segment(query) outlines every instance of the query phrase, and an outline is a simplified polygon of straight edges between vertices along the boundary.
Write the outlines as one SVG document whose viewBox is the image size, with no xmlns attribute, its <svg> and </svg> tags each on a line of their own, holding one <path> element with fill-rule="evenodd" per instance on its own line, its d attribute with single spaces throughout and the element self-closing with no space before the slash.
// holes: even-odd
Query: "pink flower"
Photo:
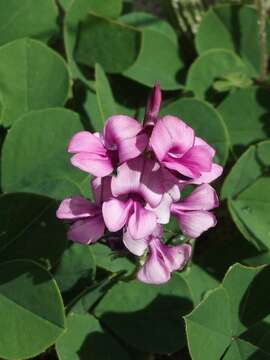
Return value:
<svg viewBox="0 0 270 360">
<path fill-rule="evenodd" d="M 144 124 L 143 122 L 144 127 L 150 126 L 154 126 L 157 121 L 161 103 L 162 99 L 162 97 L 159 83 L 157 81 L 154 87 L 151 91 L 150 96 L 149 96 L 146 108 L 144 120 Z"/>
<path fill-rule="evenodd" d="M 105 225 L 103 219 L 101 206 L 102 202 L 111 196 L 110 185 L 111 179 L 108 177 L 102 179 L 98 178 L 92 181 L 92 188 L 96 203 L 93 203 L 80 196 L 65 199 L 61 202 L 56 214 L 57 218 L 62 219 L 70 220 L 74 222 L 70 227 L 68 233 L 68 238 L 73 241 L 88 244 L 95 242 L 104 235 Z"/>
<path fill-rule="evenodd" d="M 150 138 L 150 145 L 158 160 L 167 168 L 185 177 L 201 183 L 204 181 L 211 181 L 220 175 L 222 168 L 218 165 L 213 166 L 213 158 L 215 154 L 214 149 L 201 139 L 195 136 L 193 129 L 186 124 L 181 120 L 174 116 L 167 115 L 157 121 Z"/>
<path fill-rule="evenodd" d="M 189 244 L 186 244 L 174 246 L 169 246 L 165 244 L 160 241 L 160 233 L 157 237 L 157 234 L 152 234 L 148 239 L 149 253 L 147 258 L 144 264 L 138 272 L 137 275 L 138 280 L 150 284 L 161 284 L 169 281 L 172 272 L 177 270 L 181 270 L 186 264 L 190 257 L 192 248 Z"/>
<path fill-rule="evenodd" d="M 141 156 L 128 161 L 118 167 L 118 172 L 117 176 L 113 177 L 111 185 L 112 193 L 115 198 L 108 201 L 103 204 L 103 215 L 106 226 L 109 230 L 114 232 L 126 227 L 133 238 L 138 239 L 144 238 L 152 233 L 158 222 L 164 222 L 164 218 L 169 222 L 170 204 L 162 203 L 163 198 L 165 193 L 169 193 L 175 199 L 180 199 L 180 194 L 176 179 L 156 162 L 154 160 L 145 158 Z M 157 207 L 161 205 L 160 213 L 163 219 L 160 219 L 152 209 Z"/>
<path fill-rule="evenodd" d="M 183 233 L 184 234 L 193 238 L 199 237 L 203 232 L 216 225 L 216 218 L 211 212 L 207 211 L 215 208 L 219 205 L 218 198 L 215 191 L 209 184 L 204 184 L 199 186 L 188 196 L 183 200 L 172 204 L 171 209 L 172 214 L 175 216 Z"/>
<path fill-rule="evenodd" d="M 82 131 L 75 134 L 70 141 L 68 148 L 68 152 L 74 154 L 71 160 L 72 164 L 82 170 L 99 177 L 103 177 L 111 174 L 115 166 L 128 160 L 136 157 L 142 153 L 147 145 L 148 140 L 146 135 L 142 131 L 142 125 L 138 123 L 135 119 L 122 115 L 117 115 L 109 118 L 105 123 L 102 134 L 96 133 L 93 134 L 87 131 Z"/>
</svg>

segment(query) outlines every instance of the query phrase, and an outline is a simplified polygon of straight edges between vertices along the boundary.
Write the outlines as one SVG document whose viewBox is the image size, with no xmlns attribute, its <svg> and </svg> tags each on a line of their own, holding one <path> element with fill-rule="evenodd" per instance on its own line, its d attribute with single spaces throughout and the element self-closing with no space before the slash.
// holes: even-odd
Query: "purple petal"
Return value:
<svg viewBox="0 0 270 360">
<path fill-rule="evenodd" d="M 112 199 L 103 203 L 102 210 L 104 221 L 106 225 L 106 226 L 110 231 L 115 232 L 123 228 L 123 227 L 127 222 L 133 207 L 133 201 L 131 200 L 124 201 L 117 199 Z"/>
<path fill-rule="evenodd" d="M 193 146 L 195 138 L 193 129 L 188 126 L 181 120 L 176 117 L 167 115 L 169 116 L 165 116 L 157 122 L 154 128 L 151 136 L 150 141 L 151 146 L 157 157 L 159 161 L 162 161 L 168 153 L 169 151 L 173 151 L 177 156 L 181 156 Z"/>
<path fill-rule="evenodd" d="M 210 171 L 208 172 L 201 172 L 201 176 L 200 176 L 192 181 L 193 184 L 197 184 L 199 185 L 205 183 L 210 183 L 217 179 L 219 177 L 220 177 L 223 171 L 223 167 L 217 164 L 213 163 Z"/>
<path fill-rule="evenodd" d="M 164 261 L 166 265 L 171 272 L 174 271 L 182 269 L 185 266 L 189 259 L 191 255 L 192 248 L 189 244 L 185 244 L 176 246 L 168 246 L 159 241 L 155 240 L 155 245 L 160 253 L 160 256 L 163 256 Z"/>
<path fill-rule="evenodd" d="M 162 99 L 161 91 L 159 82 L 156 82 L 156 83 L 152 90 L 148 99 L 144 120 L 144 126 L 154 126 L 157 121 L 157 119 L 159 112 Z"/>
<path fill-rule="evenodd" d="M 157 218 L 155 214 L 151 211 L 146 209 L 138 202 L 134 201 L 134 209 L 132 214 L 129 219 L 128 224 L 128 230 L 131 236 L 135 239 L 140 239 L 144 238 L 148 236 L 153 232 L 156 227 L 157 223 Z"/>
<path fill-rule="evenodd" d="M 104 155 L 106 154 L 106 150 L 103 145 L 99 137 L 87 131 L 83 131 L 76 133 L 71 139 L 68 146 L 68 152 L 71 153 L 77 153 L 84 152 L 97 154 L 105 156 Z"/>
<path fill-rule="evenodd" d="M 100 211 L 98 207 L 94 204 L 82 197 L 74 197 L 72 198 L 68 198 L 63 200 L 60 204 L 57 210 L 56 214 L 57 218 L 62 219 L 75 219 L 91 217 L 97 215 Z"/>
<path fill-rule="evenodd" d="M 104 177 L 99 177 L 92 180 L 91 183 L 92 192 L 95 200 L 97 204 L 101 204 L 105 201 L 106 201 L 110 200 L 113 196 L 111 190 L 111 182 L 112 178 L 111 176 L 108 176 Z"/>
<path fill-rule="evenodd" d="M 219 206 L 219 201 L 217 195 L 215 191 L 211 186 L 207 184 L 203 184 L 203 185 L 198 186 L 188 197 L 181 201 L 172 205 L 171 209 L 173 213 L 178 211 L 193 210 L 210 210 Z"/>
<path fill-rule="evenodd" d="M 70 226 L 68 233 L 68 238 L 73 241 L 85 244 L 89 244 L 95 242 L 102 237 L 104 233 L 105 227 L 102 217 L 103 216 L 97 216 L 95 217 L 89 218 L 81 220 L 76 221 L 73 225 Z"/>
<path fill-rule="evenodd" d="M 136 136 L 129 138 L 121 140 L 118 144 L 118 150 L 119 162 L 122 163 L 130 159 L 133 159 L 140 155 L 145 149 L 148 143 L 148 138 L 146 134 L 145 133 L 141 133 Z"/>
<path fill-rule="evenodd" d="M 207 211 L 188 211 L 186 212 L 179 213 L 181 212 L 179 212 L 175 214 L 175 216 L 184 235 L 186 235 L 192 238 L 196 238 L 200 236 L 202 233 L 210 228 L 215 226 L 217 221 L 216 220 L 215 215 Z"/>
<path fill-rule="evenodd" d="M 113 167 L 111 162 L 110 157 L 97 154 L 82 152 L 74 155 L 71 159 L 71 163 L 76 167 L 95 176 L 102 177 L 109 175 L 113 171 Z"/>
<path fill-rule="evenodd" d="M 156 215 L 158 220 L 157 220 L 159 224 L 166 224 L 169 222 L 170 218 L 170 209 L 173 201 L 170 195 L 168 194 L 164 194 L 162 200 L 158 206 L 154 208 L 153 208 L 148 205 L 147 204 L 146 209 L 153 211 Z"/>
<path fill-rule="evenodd" d="M 140 256 L 142 256 L 147 248 L 148 246 L 148 242 L 145 238 L 139 239 L 134 239 L 130 234 L 129 230 L 127 229 L 125 230 L 123 234 L 123 241 L 126 247 L 129 251 L 135 255 Z"/>
</svg>

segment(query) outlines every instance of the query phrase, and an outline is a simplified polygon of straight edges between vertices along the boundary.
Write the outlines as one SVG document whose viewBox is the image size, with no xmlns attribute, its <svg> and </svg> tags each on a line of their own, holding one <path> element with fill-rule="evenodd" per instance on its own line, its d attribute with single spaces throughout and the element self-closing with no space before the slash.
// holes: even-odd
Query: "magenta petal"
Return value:
<svg viewBox="0 0 270 360">
<path fill-rule="evenodd" d="M 93 204 L 84 198 L 82 197 L 75 197 L 71 198 L 68 198 L 63 200 L 60 204 L 57 210 L 56 214 L 57 218 L 62 219 L 74 219 L 91 217 L 96 215 L 99 210 L 95 204 Z"/>
<path fill-rule="evenodd" d="M 153 208 L 148 205 L 147 204 L 146 209 L 153 211 L 156 214 L 158 223 L 161 224 L 166 224 L 169 222 L 170 218 L 170 210 L 172 203 L 172 199 L 170 195 L 165 193 L 163 196 L 162 200 L 158 206 L 154 208 Z"/>
<path fill-rule="evenodd" d="M 117 199 L 112 199 L 103 203 L 102 210 L 104 221 L 106 225 L 106 226 L 110 231 L 115 232 L 123 228 L 123 226 L 127 223 L 131 210 L 133 207 L 133 201 L 131 200 L 124 201 Z"/>
<path fill-rule="evenodd" d="M 117 176 L 112 178 L 112 184 L 111 182 L 112 192 L 114 196 L 118 196 L 123 194 L 127 194 L 132 192 L 136 193 L 139 191 L 140 187 L 140 183 L 141 171 L 140 167 L 134 166 L 133 167 L 133 168 L 129 166 L 129 164 L 133 164 L 134 161 L 136 166 L 136 161 L 135 159 L 125 163 L 124 163 L 118 167 Z"/>
<path fill-rule="evenodd" d="M 121 140 L 118 144 L 118 150 L 119 162 L 122 163 L 130 159 L 136 158 L 138 156 L 144 151 L 148 143 L 148 138 L 146 134 L 145 133 L 141 133 L 136 136 L 129 138 Z"/>
<path fill-rule="evenodd" d="M 217 195 L 215 191 L 211 186 L 207 184 L 203 184 L 203 185 L 198 186 L 189 196 L 182 201 L 173 204 L 172 207 L 172 212 L 184 210 L 210 210 L 214 208 L 218 207 L 219 203 Z"/>
<path fill-rule="evenodd" d="M 142 256 L 147 248 L 148 247 L 148 243 L 146 239 L 145 238 L 139 239 L 135 239 L 131 236 L 129 230 L 128 232 L 128 228 L 123 234 L 123 241 L 126 247 L 129 251 L 135 255 L 140 256 Z"/>
<path fill-rule="evenodd" d="M 152 126 L 156 123 L 159 112 L 162 99 L 161 91 L 160 88 L 160 84 L 157 82 L 152 90 L 148 99 L 144 120 L 144 126 Z"/>
<path fill-rule="evenodd" d="M 70 141 L 68 147 L 68 152 L 71 153 L 76 153 L 85 152 L 98 154 L 103 155 L 107 152 L 103 145 L 99 137 L 94 135 L 87 131 L 82 131 L 75 134 Z"/>
<path fill-rule="evenodd" d="M 199 185 L 205 183 L 210 183 L 217 179 L 219 177 L 220 177 L 223 171 L 223 167 L 217 164 L 213 163 L 210 171 L 208 172 L 201 172 L 201 176 L 197 178 L 192 181 L 193 184 L 197 184 Z"/>
<path fill-rule="evenodd" d="M 158 159 L 162 161 L 171 149 L 177 150 L 177 155 L 182 155 L 193 146 L 195 137 L 193 129 L 191 128 L 181 120 L 174 116 L 168 116 L 165 116 L 157 122 L 153 130 L 150 140 L 150 144 Z"/>
<path fill-rule="evenodd" d="M 91 183 L 92 192 L 96 203 L 101 205 L 104 201 L 106 201 L 110 200 L 113 196 L 111 190 L 111 182 L 112 178 L 111 176 L 107 176 L 105 177 L 98 177 L 92 180 Z"/>
<path fill-rule="evenodd" d="M 184 235 L 186 235 L 192 238 L 196 238 L 200 236 L 202 233 L 210 228 L 215 226 L 217 221 L 216 220 L 215 215 L 207 211 L 186 211 L 188 212 L 184 212 L 175 214 L 175 216 Z"/>
<path fill-rule="evenodd" d="M 89 218 L 81 220 L 76 221 L 73 225 L 70 226 L 68 233 L 68 238 L 73 241 L 85 244 L 87 244 L 95 242 L 102 237 L 104 233 L 105 227 L 102 217 L 103 216 L 97 216 L 95 217 Z"/>
<path fill-rule="evenodd" d="M 128 230 L 131 236 L 135 239 L 140 239 L 144 238 L 148 236 L 153 232 L 156 227 L 157 223 L 157 218 L 154 212 L 147 210 L 139 203 L 135 201 L 134 202 L 134 208 L 133 213 L 130 217 L 128 223 Z"/>
<path fill-rule="evenodd" d="M 195 137 L 194 147 L 195 146 L 203 146 L 207 147 L 208 152 L 211 154 L 212 158 L 214 157 L 216 152 L 214 148 L 210 146 L 207 142 L 202 139 L 198 137 Z"/>
<path fill-rule="evenodd" d="M 71 163 L 76 167 L 95 176 L 101 177 L 109 175 L 113 170 L 113 167 L 110 159 L 106 156 L 95 154 L 89 153 L 85 153 L 81 152 L 74 155 L 71 159 Z"/>
<path fill-rule="evenodd" d="M 168 246 L 164 244 L 159 241 L 159 243 L 156 242 L 156 246 L 158 246 L 159 250 L 163 257 L 165 263 L 171 272 L 174 271 L 182 269 L 185 266 L 189 259 L 191 255 L 192 248 L 189 244 L 185 244 L 176 246 Z"/>
</svg>

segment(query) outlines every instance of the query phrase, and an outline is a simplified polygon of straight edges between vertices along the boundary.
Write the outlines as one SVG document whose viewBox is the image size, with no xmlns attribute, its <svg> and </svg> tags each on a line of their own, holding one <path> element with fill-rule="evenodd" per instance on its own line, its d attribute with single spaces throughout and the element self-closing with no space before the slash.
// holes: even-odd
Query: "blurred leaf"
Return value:
<svg viewBox="0 0 270 360">
<path fill-rule="evenodd" d="M 114 101 L 113 95 L 111 89 L 110 84 L 107 78 L 105 73 L 102 68 L 99 64 L 95 64 L 95 71 L 96 89 L 97 99 L 100 115 L 100 126 L 96 129 L 100 131 L 103 127 L 103 125 L 107 118 L 118 113 L 116 105 Z"/>
<path fill-rule="evenodd" d="M 59 262 L 55 268 L 53 272 L 54 277 L 61 291 L 64 292 L 71 291 L 79 282 L 83 282 L 83 286 L 91 284 L 95 275 L 95 262 L 92 254 L 89 245 L 78 244 L 74 243 L 67 247 L 63 253 Z"/>
<path fill-rule="evenodd" d="M 146 29 L 146 28 L 154 30 L 163 34 L 167 36 L 170 40 L 176 44 L 177 44 L 177 36 L 172 26 L 167 22 L 157 17 L 150 13 L 140 12 L 133 12 L 126 14 L 120 18 L 121 20 L 122 21 L 127 23 L 128 24 L 139 28 Z"/>
<path fill-rule="evenodd" d="M 224 164 L 226 161 L 228 154 L 229 144 L 228 135 L 223 120 L 217 111 L 207 102 L 195 99 L 185 98 L 187 99 L 180 99 L 162 108 L 161 113 L 163 115 L 168 114 L 176 116 L 182 119 L 195 130 L 197 136 L 199 136 L 209 143 L 210 145 L 214 147 L 217 152 L 216 157 L 219 163 Z"/>
<path fill-rule="evenodd" d="M 57 30 L 57 19 L 58 13 L 56 5 L 53 0 L 10 0 L 6 1 L 0 1 L 0 46 L 16 39 L 27 37 L 31 37 L 43 41 L 48 41 Z"/>
<path fill-rule="evenodd" d="M 70 110 L 55 108 L 38 111 L 34 111 L 25 115 L 17 121 L 9 132 L 4 142 L 2 158 L 2 186 L 5 192 L 29 192 L 51 196 L 52 198 L 61 199 L 65 197 L 85 193 L 89 186 L 89 176 L 75 168 L 70 164 L 70 156 L 66 150 L 67 144 L 75 132 L 83 130 L 78 115 Z"/>
<path fill-rule="evenodd" d="M 152 87 L 157 80 L 160 82 L 160 85 L 163 90 L 174 90 L 182 88 L 183 80 L 180 71 L 183 71 L 184 65 L 179 55 L 179 50 L 176 44 L 166 35 L 151 28 L 145 28 L 142 33 L 142 37 L 141 48 L 138 57 L 133 65 L 122 74 L 129 78 L 149 87 Z"/>
<path fill-rule="evenodd" d="M 73 0 L 58 0 L 60 5 L 63 9 L 65 11 L 67 11 L 71 4 L 72 4 Z"/>
<path fill-rule="evenodd" d="M 91 246 L 91 249 L 96 262 L 97 267 L 99 267 L 105 270 L 113 273 L 121 271 L 125 271 L 127 273 L 125 274 L 130 274 L 134 271 L 135 267 L 135 264 L 125 256 L 127 254 L 121 256 L 113 252 L 112 251 L 109 247 L 100 243 L 96 243 Z"/>
<path fill-rule="evenodd" d="M 63 58 L 42 43 L 35 40 L 27 39 L 20 39 L 0 47 L 0 88 L 2 104 L 3 107 L 0 122 L 5 126 L 10 126 L 21 116 L 28 111 L 63 105 L 67 99 L 70 84 L 68 70 Z"/>
<path fill-rule="evenodd" d="M 0 356 L 6 359 L 24 359 L 32 357 L 42 352 L 55 342 L 58 337 L 65 331 L 65 322 L 64 309 L 60 294 L 55 282 L 49 273 L 44 269 L 34 262 L 23 260 L 17 260 L 0 264 L 0 310 L 1 326 L 0 349 Z"/>
<path fill-rule="evenodd" d="M 215 81 L 213 85 L 214 89 L 220 92 L 225 92 L 231 90 L 233 90 L 233 88 L 245 88 L 249 87 L 253 84 L 252 83 L 251 79 L 247 77 L 247 75 L 239 73 L 230 73 L 225 76 L 225 77 Z"/>
<path fill-rule="evenodd" d="M 251 360 L 250 354 L 255 355 L 254 359 L 270 359 L 270 354 L 262 346 L 261 341 L 265 335 L 265 332 L 256 338 L 248 333 L 253 326 L 265 321 L 269 311 L 269 296 L 264 295 L 269 287 L 265 282 L 269 276 L 270 268 L 268 267 L 248 268 L 236 263 L 227 273 L 224 278 L 222 285 L 216 289 L 209 292 L 204 299 L 189 315 L 185 316 L 189 349 L 193 360 L 207 359 L 212 360 L 220 359 L 235 360 Z M 269 327 L 268 321 L 266 325 Z"/>
<path fill-rule="evenodd" d="M 5 194 L 0 197 L 0 257 L 1 261 L 17 258 L 47 261 L 53 264 L 60 256 L 64 250 L 67 244 L 66 235 L 66 227 L 55 217 L 56 209 L 56 202 L 48 197 L 31 194 L 15 193 L 11 194 Z"/>
<path fill-rule="evenodd" d="M 201 54 L 211 49 L 225 49 L 237 52 L 242 58 L 253 76 L 258 76 L 260 72 L 260 52 L 259 45 L 258 22 L 258 14 L 256 9 L 247 6 L 227 5 L 211 7 L 201 21 L 195 40 L 197 51 Z M 270 37 L 270 25 L 268 21 L 266 23 L 266 30 L 268 39 L 266 41 L 268 47 L 268 51 L 270 51 L 269 41 Z"/>
<path fill-rule="evenodd" d="M 103 67 L 104 71 L 114 73 L 118 73 L 122 72 L 131 66 L 137 58 L 139 45 L 141 38 L 141 33 L 134 28 L 120 22 L 90 13 L 80 26 L 80 33 L 77 44 L 75 57 L 79 63 L 93 67 L 98 63 Z"/>
<path fill-rule="evenodd" d="M 56 350 L 60 360 L 90 360 L 88 359 L 106 360 L 111 359 L 116 356 L 120 360 L 130 360 L 130 358 L 125 350 L 112 335 L 103 330 L 98 320 L 93 316 L 89 314 L 80 314 L 70 313 L 67 319 L 67 331 L 64 335 L 60 337 L 56 344 Z"/>
<path fill-rule="evenodd" d="M 218 110 L 222 116 L 227 126 L 229 133 L 232 146 L 237 146 L 236 150 L 241 147 L 241 150 L 244 150 L 246 146 L 251 144 L 257 141 L 265 139 L 269 134 L 270 129 L 269 118 L 270 109 L 269 96 L 269 91 L 257 87 L 253 87 L 248 89 L 238 89 L 228 95 L 220 105 L 219 104 Z"/>
<path fill-rule="evenodd" d="M 79 29 L 79 24 L 87 17 L 90 12 L 103 16 L 107 17 L 116 18 L 120 15 L 122 8 L 122 0 L 112 0 L 108 1 L 92 0 L 73 0 L 68 8 L 64 21 L 64 43 L 69 66 L 72 74 L 72 78 L 78 78 L 91 88 L 93 88 L 93 84 L 87 80 L 80 70 L 76 63 L 74 59 L 74 53 L 78 38 Z"/>
<path fill-rule="evenodd" d="M 120 282 L 110 289 L 97 306 L 95 310 L 95 315 L 110 329 L 118 336 L 130 345 L 139 350 L 147 352 L 164 353 L 175 352 L 185 345 L 185 339 L 183 323 L 181 316 L 186 313 L 192 308 L 191 295 L 185 281 L 179 275 L 175 274 L 169 282 L 161 286 L 145 284 L 139 282 L 135 280 L 130 282 Z"/>
<path fill-rule="evenodd" d="M 194 61 L 189 69 L 186 85 L 187 89 L 193 91 L 196 97 L 201 98 L 206 97 L 207 93 L 210 89 L 214 81 L 220 78 L 223 78 L 227 76 L 232 73 L 239 74 L 238 76 L 250 77 L 250 72 L 246 65 L 242 61 L 236 54 L 231 51 L 227 50 L 219 49 L 212 49 L 205 52 L 201 55 Z"/>
</svg>

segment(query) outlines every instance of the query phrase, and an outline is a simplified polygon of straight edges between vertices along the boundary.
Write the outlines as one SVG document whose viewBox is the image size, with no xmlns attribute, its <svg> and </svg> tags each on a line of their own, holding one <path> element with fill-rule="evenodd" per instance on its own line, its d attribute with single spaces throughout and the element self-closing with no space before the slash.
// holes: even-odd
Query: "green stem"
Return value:
<svg viewBox="0 0 270 360">
<path fill-rule="evenodd" d="M 266 34 L 266 30 L 265 26 L 266 22 L 267 12 L 266 0 L 255 0 L 255 4 L 257 8 L 258 12 L 258 25 L 259 37 L 260 59 L 260 76 L 259 80 L 261 81 L 265 81 L 267 76 L 268 63 L 268 59 Z"/>
</svg>

